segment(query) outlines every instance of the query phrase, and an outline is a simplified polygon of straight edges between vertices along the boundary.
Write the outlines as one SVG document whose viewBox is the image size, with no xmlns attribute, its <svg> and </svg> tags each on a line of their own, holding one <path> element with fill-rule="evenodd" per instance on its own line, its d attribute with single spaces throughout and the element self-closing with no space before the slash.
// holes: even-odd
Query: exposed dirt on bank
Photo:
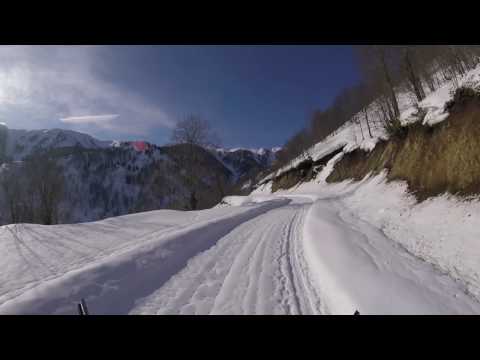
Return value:
<svg viewBox="0 0 480 360">
<path fill-rule="evenodd" d="M 472 195 L 480 193 L 480 101 L 478 96 L 460 96 L 456 95 L 454 103 L 449 103 L 450 116 L 444 121 L 434 126 L 425 126 L 419 123 L 415 123 L 406 127 L 398 134 L 387 141 L 380 142 L 371 152 L 356 150 L 345 155 L 336 165 L 326 182 L 337 182 L 349 179 L 360 180 L 370 173 L 376 174 L 384 169 L 388 170 L 388 180 L 403 180 L 407 182 L 410 190 L 420 201 L 446 192 L 458 195 Z"/>
</svg>

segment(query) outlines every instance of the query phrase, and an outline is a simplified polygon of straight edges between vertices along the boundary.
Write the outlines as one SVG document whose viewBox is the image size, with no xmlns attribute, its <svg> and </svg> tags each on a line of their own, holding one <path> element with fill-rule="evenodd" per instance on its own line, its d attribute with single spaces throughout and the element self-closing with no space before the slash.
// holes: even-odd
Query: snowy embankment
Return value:
<svg viewBox="0 0 480 360">
<path fill-rule="evenodd" d="M 478 198 L 467 201 L 447 195 L 429 199 L 419 204 L 407 193 L 407 187 L 405 183 L 386 183 L 384 173 L 382 175 L 366 180 L 353 192 L 342 200 L 349 212 L 354 213 L 361 219 L 381 230 L 384 234 L 411 253 L 433 265 L 456 280 L 464 285 L 468 293 L 480 300 L 480 264 L 478 260 L 480 256 L 480 229 L 477 225 L 480 221 L 480 203 Z"/>
<path fill-rule="evenodd" d="M 275 198 L 268 194 L 266 195 L 244 196 L 228 196 L 224 197 L 222 201 L 215 207 L 217 208 L 235 206 L 251 205 L 261 203 L 266 201 L 270 201 Z"/>
<path fill-rule="evenodd" d="M 318 287 L 323 295 L 329 312 L 337 314 L 350 314 L 355 307 L 362 314 L 472 314 L 478 313 L 480 305 L 476 300 L 469 296 L 461 284 L 455 284 L 450 277 L 412 255 L 396 242 L 387 237 L 379 228 L 357 217 L 340 203 L 326 200 L 317 202 L 306 219 L 305 236 L 305 254 L 318 282 Z"/>
<path fill-rule="evenodd" d="M 307 151 L 312 160 L 316 161 L 342 148 L 345 154 L 359 148 L 370 152 L 380 140 L 388 138 L 383 126 L 382 114 L 378 103 L 375 101 L 367 107 L 367 111 L 372 134 L 371 138 L 368 134 L 366 125 L 365 114 L 361 111 L 322 141 L 316 144 Z M 422 123 L 427 126 L 434 125 L 446 119 L 450 113 L 444 111 L 445 104 L 452 99 L 455 89 L 463 86 L 476 89 L 480 89 L 480 65 L 468 72 L 458 80 L 457 85 L 452 81 L 446 81 L 432 93 L 425 87 L 427 95 L 419 104 L 410 94 L 398 91 L 397 97 L 400 113 L 400 122 L 405 125 L 420 121 L 417 116 L 418 108 L 426 112 Z M 305 158 L 300 156 L 278 170 L 262 179 L 259 183 L 264 184 L 276 177 L 299 165 Z M 362 124 L 360 128 L 359 120 Z"/>
</svg>

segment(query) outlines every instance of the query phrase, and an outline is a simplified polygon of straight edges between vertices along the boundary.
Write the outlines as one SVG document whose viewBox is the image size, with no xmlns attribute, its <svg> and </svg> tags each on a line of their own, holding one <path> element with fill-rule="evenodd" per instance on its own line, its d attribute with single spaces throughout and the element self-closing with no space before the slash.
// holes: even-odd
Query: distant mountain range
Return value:
<svg viewBox="0 0 480 360">
<path fill-rule="evenodd" d="M 205 148 L 195 147 L 199 164 L 195 182 L 187 181 L 185 174 L 185 164 L 181 156 L 184 150 L 184 145 L 174 145 L 160 146 L 144 142 L 110 141 L 100 141 L 89 135 L 69 130 L 58 129 L 44 130 L 14 130 L 0 124 L 0 163 L 4 164 L 0 171 L 0 176 L 9 169 L 8 164 L 14 162 L 19 163 L 34 155 L 45 154 L 62 166 L 66 184 L 65 195 L 61 206 L 60 223 L 71 223 L 96 220 L 107 217 L 164 208 L 175 209 L 189 209 L 189 196 L 194 189 L 198 197 L 198 208 L 206 208 L 215 205 L 227 194 L 249 192 L 256 179 L 271 166 L 278 148 L 242 149 Z M 0 224 L 8 223 L 8 213 L 0 211 Z M 0 188 L 0 202 L 2 197 Z"/>
</svg>

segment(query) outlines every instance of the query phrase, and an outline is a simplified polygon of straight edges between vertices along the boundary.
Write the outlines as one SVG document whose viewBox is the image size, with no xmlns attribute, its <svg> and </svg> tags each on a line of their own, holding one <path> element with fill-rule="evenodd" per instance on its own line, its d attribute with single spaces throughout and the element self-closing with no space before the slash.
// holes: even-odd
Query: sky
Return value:
<svg viewBox="0 0 480 360">
<path fill-rule="evenodd" d="M 266 147 L 281 146 L 292 135 L 306 125 L 309 116 L 314 110 L 326 108 L 341 90 L 360 81 L 354 60 L 353 49 L 349 46 L 331 46 L 307 45 L 285 46 L 276 45 L 236 46 L 217 45 L 173 46 L 36 46 L 0 46 L 0 121 L 15 129 L 34 129 L 63 128 L 84 132 L 103 140 L 146 140 L 160 145 L 169 142 L 171 132 L 177 122 L 189 114 L 196 114 L 207 120 L 218 134 L 224 147 Z"/>
</svg>

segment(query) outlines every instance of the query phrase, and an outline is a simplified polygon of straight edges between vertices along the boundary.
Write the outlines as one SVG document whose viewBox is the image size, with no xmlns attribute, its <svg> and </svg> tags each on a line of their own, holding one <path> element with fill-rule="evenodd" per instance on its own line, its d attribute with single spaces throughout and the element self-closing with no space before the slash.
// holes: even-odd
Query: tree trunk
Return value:
<svg viewBox="0 0 480 360">
<path fill-rule="evenodd" d="M 430 91 L 433 92 L 435 91 L 435 86 L 433 77 L 426 71 L 423 73 L 423 77 Z"/>
<path fill-rule="evenodd" d="M 372 135 L 370 126 L 369 121 L 367 108 L 365 106 L 364 111 L 364 113 L 367 125 L 368 131 L 370 138 L 374 137 Z"/>
<path fill-rule="evenodd" d="M 398 103 L 395 93 L 393 84 L 388 68 L 388 66 L 385 59 L 385 54 L 382 52 L 380 55 L 383 71 L 387 85 L 388 85 L 391 101 L 391 103 L 395 117 L 398 117 L 400 114 Z"/>
<path fill-rule="evenodd" d="M 190 204 L 191 210 L 196 210 L 197 208 L 197 203 L 198 201 L 196 197 L 195 191 L 192 191 L 190 199 Z"/>
<path fill-rule="evenodd" d="M 362 127 L 360 118 L 357 118 L 356 120 L 359 125 L 361 132 L 362 137 L 362 141 L 365 139 Z"/>
<path fill-rule="evenodd" d="M 425 98 L 425 94 L 419 78 L 416 73 L 410 57 L 409 51 L 408 49 L 405 53 L 405 64 L 407 72 L 407 77 L 409 80 L 411 84 L 414 91 L 416 97 L 419 102 L 423 100 Z"/>
<path fill-rule="evenodd" d="M 388 122 L 388 116 L 386 111 L 382 100 L 380 100 L 379 105 L 380 110 L 382 115 L 382 118 L 384 126 L 386 126 Z"/>
</svg>

